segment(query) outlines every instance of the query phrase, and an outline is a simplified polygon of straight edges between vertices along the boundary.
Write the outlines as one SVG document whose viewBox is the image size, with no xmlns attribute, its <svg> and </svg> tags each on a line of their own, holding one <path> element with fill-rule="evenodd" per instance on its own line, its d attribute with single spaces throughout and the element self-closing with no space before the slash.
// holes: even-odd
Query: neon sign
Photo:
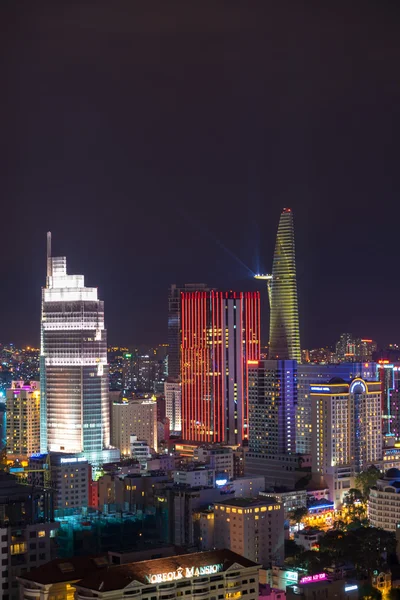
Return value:
<svg viewBox="0 0 400 600">
<path fill-rule="evenodd" d="M 351 383 L 349 391 L 351 394 L 357 386 L 360 386 L 362 391 L 362 393 L 364 393 L 366 392 L 366 388 L 365 384 L 362 380 L 358 379 L 356 379 Z"/>
<path fill-rule="evenodd" d="M 324 386 L 312 386 L 310 387 L 311 391 L 316 392 L 329 392 L 331 391 L 330 387 Z"/>
<path fill-rule="evenodd" d="M 358 585 L 348 585 L 350 586 L 345 586 L 344 591 L 346 592 L 353 591 L 358 589 Z"/>
<path fill-rule="evenodd" d="M 320 573 L 314 575 L 306 576 L 302 577 L 299 582 L 300 584 L 304 584 L 313 582 L 322 581 L 327 579 L 327 577 L 326 573 Z"/>
<path fill-rule="evenodd" d="M 148 575 L 147 578 L 148 581 L 153 584 L 158 583 L 177 580 L 184 578 L 189 578 L 196 577 L 213 574 L 217 573 L 223 570 L 223 563 L 211 565 L 198 567 L 180 567 L 174 571 L 156 574 Z"/>
</svg>

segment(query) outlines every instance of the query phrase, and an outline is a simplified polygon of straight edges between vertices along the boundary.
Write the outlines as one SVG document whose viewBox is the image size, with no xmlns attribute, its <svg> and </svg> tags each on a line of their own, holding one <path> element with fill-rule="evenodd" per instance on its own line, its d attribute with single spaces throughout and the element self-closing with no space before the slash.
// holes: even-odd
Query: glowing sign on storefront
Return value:
<svg viewBox="0 0 400 600">
<path fill-rule="evenodd" d="M 174 571 L 156 574 L 148 575 L 147 578 L 148 581 L 153 584 L 158 583 L 177 580 L 184 578 L 189 578 L 196 577 L 213 574 L 217 573 L 223 570 L 223 563 L 211 565 L 198 567 L 180 567 Z"/>
<path fill-rule="evenodd" d="M 294 571 L 286 571 L 285 574 L 285 579 L 288 581 L 298 582 L 298 572 Z"/>
<path fill-rule="evenodd" d="M 320 573 L 314 575 L 306 576 L 302 577 L 299 582 L 300 584 L 304 584 L 313 582 L 322 581 L 327 579 L 327 577 L 326 573 Z"/>
<path fill-rule="evenodd" d="M 345 586 L 344 590 L 345 592 L 354 591 L 358 589 L 358 585 L 348 585 L 350 586 Z"/>
</svg>

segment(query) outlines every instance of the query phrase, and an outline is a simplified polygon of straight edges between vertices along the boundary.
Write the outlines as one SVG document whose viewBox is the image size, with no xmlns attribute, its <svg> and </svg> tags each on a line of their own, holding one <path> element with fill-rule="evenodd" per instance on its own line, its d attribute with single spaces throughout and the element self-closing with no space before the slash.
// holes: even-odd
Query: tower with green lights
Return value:
<svg viewBox="0 0 400 600">
<path fill-rule="evenodd" d="M 267 280 L 270 308 L 269 359 L 284 359 L 295 360 L 300 364 L 301 358 L 297 288 L 295 254 L 294 227 L 292 209 L 284 208 L 281 214 L 278 229 L 273 260 L 272 275 L 257 275 L 256 278 Z"/>
</svg>

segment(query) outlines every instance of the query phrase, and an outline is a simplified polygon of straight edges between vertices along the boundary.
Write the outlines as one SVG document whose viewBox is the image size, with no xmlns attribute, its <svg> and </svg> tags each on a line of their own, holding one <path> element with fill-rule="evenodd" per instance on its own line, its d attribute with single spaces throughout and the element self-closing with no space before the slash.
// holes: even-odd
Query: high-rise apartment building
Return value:
<svg viewBox="0 0 400 600">
<path fill-rule="evenodd" d="M 171 433 L 180 433 L 182 429 L 181 408 L 181 383 L 177 381 L 168 381 L 164 383 L 165 407 L 165 415 L 169 420 L 169 426 Z"/>
<path fill-rule="evenodd" d="M 169 289 L 168 304 L 168 377 L 172 380 L 176 380 L 180 378 L 180 368 L 181 364 L 180 360 L 181 344 L 181 292 L 191 292 L 200 291 L 205 292 L 209 289 L 206 284 L 201 283 L 199 284 L 194 283 L 192 284 L 186 284 L 182 285 L 172 284 Z"/>
<path fill-rule="evenodd" d="M 328 485 L 332 501 L 341 502 L 344 495 L 352 485 L 352 476 L 380 460 L 382 456 L 381 409 L 381 382 L 367 382 L 359 377 L 349 383 L 339 379 L 324 384 L 318 383 L 310 386 L 312 407 L 312 471 L 322 476 Z"/>
<path fill-rule="evenodd" d="M 140 441 L 145 441 L 150 448 L 157 450 L 158 445 L 157 432 L 157 403 L 154 399 L 136 400 L 136 399 L 129 402 L 114 402 L 112 405 L 112 426 L 111 439 L 114 446 L 119 449 L 122 455 L 126 456 L 130 456 L 131 452 L 131 444 L 130 439 L 131 435 L 135 435 Z"/>
<path fill-rule="evenodd" d="M 286 359 L 295 360 L 300 363 L 301 357 L 297 289 L 294 233 L 293 214 L 290 208 L 284 208 L 281 214 L 278 229 L 273 260 L 272 276 L 255 276 L 268 280 L 268 288 L 270 307 L 270 336 L 269 359 Z"/>
<path fill-rule="evenodd" d="M 41 452 L 58 451 L 69 453 L 83 453 L 90 463 L 99 463 L 118 456 L 110 447 L 107 348 L 106 330 L 104 324 L 104 302 L 98 299 L 97 288 L 85 288 L 83 275 L 67 275 L 66 257 L 51 257 L 51 234 L 48 233 L 47 272 L 46 284 L 42 291 L 41 340 Z"/>
<path fill-rule="evenodd" d="M 297 361 L 285 360 L 265 360 L 249 365 L 249 450 L 246 456 L 257 455 L 267 456 L 295 452 L 295 410 L 297 402 Z"/>
<path fill-rule="evenodd" d="M 27 459 L 31 454 L 39 452 L 40 448 L 40 387 L 39 382 L 32 381 L 26 386 L 23 381 L 14 381 L 6 393 L 6 448 L 8 459 Z"/>
<path fill-rule="evenodd" d="M 338 378 L 349 381 L 357 377 L 371 381 L 377 381 L 377 374 L 376 363 L 345 362 L 338 364 L 304 364 L 298 365 L 298 390 L 296 412 L 296 452 L 303 454 L 311 454 L 312 444 L 312 418 L 311 403 L 310 384 L 317 385 L 317 382 L 324 384 L 334 378 Z"/>
<path fill-rule="evenodd" d="M 258 361 L 260 354 L 260 298 L 258 292 L 182 292 L 181 297 L 181 319 L 182 339 L 181 362 L 182 388 L 182 438 L 188 441 L 219 442 L 238 444 L 248 438 L 248 377 L 249 365 L 254 361 Z"/>
</svg>

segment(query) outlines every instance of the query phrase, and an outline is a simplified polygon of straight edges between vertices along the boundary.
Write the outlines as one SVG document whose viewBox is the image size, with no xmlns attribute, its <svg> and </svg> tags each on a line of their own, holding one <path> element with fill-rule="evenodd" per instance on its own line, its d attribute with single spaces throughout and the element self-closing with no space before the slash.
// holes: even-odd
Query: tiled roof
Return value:
<svg viewBox="0 0 400 600">
<path fill-rule="evenodd" d="M 30 571 L 22 576 L 21 578 L 41 584 L 52 584 L 62 582 L 77 581 L 87 576 L 92 572 L 104 571 L 109 565 L 107 555 L 90 556 L 78 556 L 67 558 L 56 559 Z"/>
<path fill-rule="evenodd" d="M 223 572 L 236 563 L 240 564 L 244 568 L 257 566 L 257 563 L 243 557 L 227 549 L 207 552 L 203 552 L 183 555 L 152 560 L 143 561 L 116 566 L 112 566 L 105 570 L 90 573 L 79 582 L 78 586 L 92 590 L 104 592 L 109 591 L 123 589 L 133 581 L 137 581 L 141 583 L 151 585 L 148 580 L 148 575 L 171 572 L 174 572 L 181 567 L 183 568 L 198 567 L 219 564 L 223 565 Z"/>
</svg>

